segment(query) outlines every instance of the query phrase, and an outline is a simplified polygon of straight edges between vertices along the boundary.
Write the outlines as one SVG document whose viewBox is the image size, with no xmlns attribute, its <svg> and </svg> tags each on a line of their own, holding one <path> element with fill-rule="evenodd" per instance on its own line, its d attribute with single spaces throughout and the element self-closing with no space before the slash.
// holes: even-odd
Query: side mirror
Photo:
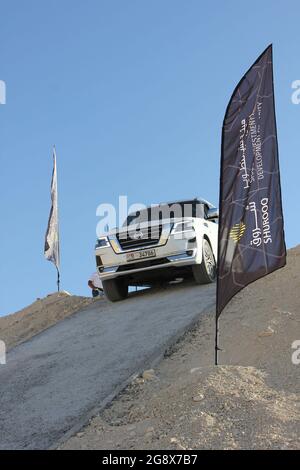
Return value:
<svg viewBox="0 0 300 470">
<path fill-rule="evenodd" d="M 219 215 L 219 210 L 216 208 L 210 208 L 209 210 L 208 208 L 207 215 L 207 219 L 211 220 L 214 219 L 218 219 Z"/>
</svg>

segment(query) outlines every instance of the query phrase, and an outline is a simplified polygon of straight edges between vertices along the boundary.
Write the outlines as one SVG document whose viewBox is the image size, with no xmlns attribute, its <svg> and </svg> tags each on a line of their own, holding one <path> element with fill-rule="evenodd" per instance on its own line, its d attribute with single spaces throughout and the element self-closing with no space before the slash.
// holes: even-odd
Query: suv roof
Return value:
<svg viewBox="0 0 300 470">
<path fill-rule="evenodd" d="M 207 204 L 209 208 L 211 208 L 216 207 L 208 201 L 202 198 L 194 197 L 196 198 L 184 199 L 173 201 L 169 201 L 157 204 L 154 206 L 169 205 L 170 205 L 178 203 L 190 203 L 197 202 L 201 204 Z M 149 209 L 152 206 L 148 206 Z"/>
</svg>

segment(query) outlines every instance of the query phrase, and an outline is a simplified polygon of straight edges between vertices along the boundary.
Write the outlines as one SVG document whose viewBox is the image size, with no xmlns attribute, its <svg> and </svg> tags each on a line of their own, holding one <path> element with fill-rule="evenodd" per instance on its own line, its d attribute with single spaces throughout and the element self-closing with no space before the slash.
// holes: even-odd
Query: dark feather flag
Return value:
<svg viewBox="0 0 300 470">
<path fill-rule="evenodd" d="M 234 295 L 250 283 L 286 265 L 286 251 L 284 237 L 282 208 L 274 98 L 272 51 L 272 44 L 261 54 L 236 87 L 228 105 L 223 123 L 220 186 L 220 204 L 217 291 L 216 320 L 216 364 L 217 360 L 218 318 L 223 309 Z"/>
<path fill-rule="evenodd" d="M 59 291 L 60 277 L 60 261 L 59 238 L 58 206 L 57 181 L 56 152 L 55 148 L 53 150 L 53 169 L 51 185 L 51 207 L 45 239 L 44 255 L 46 259 L 54 263 L 56 267 L 57 271 L 57 286 Z"/>
</svg>

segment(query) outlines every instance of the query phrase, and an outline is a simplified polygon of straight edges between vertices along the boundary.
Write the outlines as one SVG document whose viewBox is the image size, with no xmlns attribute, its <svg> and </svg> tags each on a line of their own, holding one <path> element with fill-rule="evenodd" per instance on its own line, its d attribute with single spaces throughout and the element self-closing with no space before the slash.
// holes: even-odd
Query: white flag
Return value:
<svg viewBox="0 0 300 470">
<path fill-rule="evenodd" d="M 58 210 L 57 182 L 56 156 L 55 147 L 53 150 L 53 169 L 51 185 L 51 199 L 52 203 L 49 217 L 47 230 L 45 239 L 45 243 L 44 254 L 46 259 L 53 262 L 58 270 L 60 266 L 59 237 Z"/>
</svg>

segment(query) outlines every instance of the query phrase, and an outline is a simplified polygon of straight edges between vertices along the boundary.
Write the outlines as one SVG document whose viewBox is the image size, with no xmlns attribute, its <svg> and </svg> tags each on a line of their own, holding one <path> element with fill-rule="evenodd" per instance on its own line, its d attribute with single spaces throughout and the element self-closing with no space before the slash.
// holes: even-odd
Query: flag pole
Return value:
<svg viewBox="0 0 300 470">
<path fill-rule="evenodd" d="M 220 350 L 218 343 L 219 341 L 219 318 L 217 313 L 217 309 L 216 308 L 215 321 L 215 364 L 217 367 L 218 363 L 218 354 Z"/>
<path fill-rule="evenodd" d="M 57 271 L 57 291 L 60 292 L 60 272 L 58 267 L 56 267 Z"/>
<path fill-rule="evenodd" d="M 219 312 L 219 274 L 220 268 L 219 263 L 219 259 L 218 257 L 217 266 L 217 281 L 216 298 L 215 319 L 215 355 L 214 360 L 215 366 L 219 366 L 219 352 L 221 349 L 219 346 L 219 317 L 221 312 Z M 218 254 L 220 253 L 220 224 L 218 228 Z M 221 207 L 221 186 L 222 182 L 220 180 L 220 190 L 219 211 Z M 218 223 L 221 224 L 220 223 L 221 218 Z"/>
</svg>

